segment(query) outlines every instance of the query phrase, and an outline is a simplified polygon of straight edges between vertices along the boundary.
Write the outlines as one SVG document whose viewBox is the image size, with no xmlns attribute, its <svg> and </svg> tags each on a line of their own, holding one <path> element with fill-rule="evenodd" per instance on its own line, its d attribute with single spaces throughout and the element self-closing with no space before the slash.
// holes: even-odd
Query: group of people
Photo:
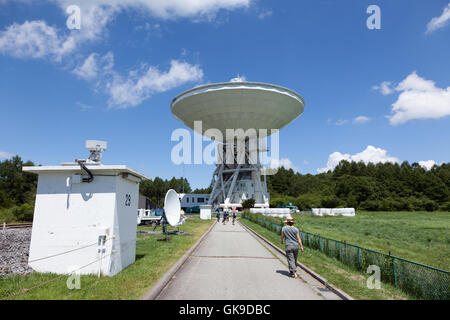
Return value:
<svg viewBox="0 0 450 320">
<path fill-rule="evenodd" d="M 284 223 L 287 225 L 282 228 L 281 233 L 281 244 L 285 243 L 285 248 L 286 256 L 290 273 L 293 278 L 299 278 L 296 272 L 297 268 L 297 260 L 299 248 L 303 252 L 304 250 L 301 239 L 299 235 L 299 229 L 294 226 L 295 220 L 291 217 L 287 217 Z M 229 211 L 223 211 L 222 223 L 225 225 L 229 220 Z M 232 213 L 232 223 L 234 226 L 236 219 L 236 212 L 234 207 Z M 220 212 L 217 212 L 217 223 L 219 223 L 221 215 Z"/>
<path fill-rule="evenodd" d="M 222 222 L 224 226 L 228 221 L 229 223 L 229 213 L 228 211 L 224 211 L 223 214 Z M 235 225 L 236 217 L 236 212 L 234 209 L 232 212 L 232 225 Z M 216 216 L 217 218 L 217 222 L 220 222 L 220 212 L 217 212 Z"/>
</svg>

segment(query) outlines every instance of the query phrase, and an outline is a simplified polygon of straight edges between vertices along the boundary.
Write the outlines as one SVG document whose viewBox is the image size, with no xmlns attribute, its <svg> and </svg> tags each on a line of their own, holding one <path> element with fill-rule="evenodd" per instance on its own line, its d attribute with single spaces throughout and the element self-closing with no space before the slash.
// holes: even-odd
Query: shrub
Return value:
<svg viewBox="0 0 450 320">
<path fill-rule="evenodd" d="M 334 195 L 330 196 L 324 196 L 321 200 L 321 206 L 324 208 L 335 208 L 339 206 L 340 204 L 340 200 Z"/>
<path fill-rule="evenodd" d="M 293 203 L 295 205 L 301 210 L 304 211 L 309 210 L 312 208 L 316 208 L 321 206 L 321 197 L 317 195 L 313 194 L 303 194 L 305 195 L 301 195 L 294 200 Z"/>
<path fill-rule="evenodd" d="M 10 208 L 8 209 L 6 208 L 2 209 L 0 209 L 0 223 L 6 222 L 7 223 L 15 222 L 15 218 L 12 212 L 12 209 Z"/>
<path fill-rule="evenodd" d="M 371 211 L 380 211 L 380 201 L 376 200 L 366 200 L 360 204 L 360 208 L 364 210 Z"/>
<path fill-rule="evenodd" d="M 436 201 L 430 200 L 425 200 L 424 202 L 424 206 L 425 210 L 430 212 L 438 210 L 439 206 Z"/>
<path fill-rule="evenodd" d="M 12 208 L 11 211 L 16 221 L 23 222 L 31 222 L 33 219 L 34 209 L 34 205 L 29 204 L 25 203 L 27 204 L 22 204 L 21 206 L 17 206 Z"/>
<path fill-rule="evenodd" d="M 284 204 L 285 202 L 283 198 L 271 198 L 270 203 L 270 207 L 275 208 Z"/>
<path fill-rule="evenodd" d="M 255 200 L 253 199 L 248 199 L 244 201 L 243 200 L 242 205 L 243 209 L 246 209 L 253 208 L 255 204 Z"/>
<path fill-rule="evenodd" d="M 450 202 L 445 202 L 447 203 L 442 204 L 440 208 L 440 210 L 450 212 Z"/>
</svg>

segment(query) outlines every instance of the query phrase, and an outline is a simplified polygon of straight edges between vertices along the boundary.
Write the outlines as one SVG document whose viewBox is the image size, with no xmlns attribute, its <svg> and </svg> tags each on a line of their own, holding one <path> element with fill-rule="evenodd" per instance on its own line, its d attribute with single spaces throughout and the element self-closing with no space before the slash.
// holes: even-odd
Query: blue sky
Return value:
<svg viewBox="0 0 450 320">
<path fill-rule="evenodd" d="M 225 82 L 239 75 L 249 81 L 272 83 L 290 88 L 305 97 L 305 113 L 280 132 L 280 162 L 303 173 L 315 173 L 331 168 L 341 159 L 372 161 L 421 161 L 448 162 L 450 157 L 450 4 L 448 0 L 420 1 L 369 1 L 359 0 L 319 1 L 213 0 L 196 1 L 178 0 L 83 1 L 54 0 L 36 2 L 0 0 L 0 159 L 16 154 L 42 165 L 56 164 L 88 155 L 83 145 L 86 139 L 108 140 L 108 149 L 104 154 L 104 164 L 125 164 L 151 177 L 159 176 L 164 178 L 185 175 L 194 187 L 208 187 L 214 167 L 205 165 L 173 165 L 169 156 L 176 143 L 170 141 L 172 130 L 185 127 L 171 115 L 169 104 L 176 95 L 199 84 Z M 73 3 L 81 8 L 81 29 L 68 30 L 66 8 Z M 381 29 L 369 30 L 366 25 L 368 5 L 377 4 L 381 11 Z"/>
</svg>

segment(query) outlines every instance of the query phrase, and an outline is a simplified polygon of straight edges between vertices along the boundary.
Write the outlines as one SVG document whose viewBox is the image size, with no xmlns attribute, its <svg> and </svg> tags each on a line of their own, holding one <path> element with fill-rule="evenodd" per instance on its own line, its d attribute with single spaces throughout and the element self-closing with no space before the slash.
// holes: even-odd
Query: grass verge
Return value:
<svg viewBox="0 0 450 320">
<path fill-rule="evenodd" d="M 84 299 L 88 300 L 119 299 L 140 299 L 176 261 L 181 258 L 184 254 L 204 233 L 214 221 L 200 220 L 198 214 L 190 217 L 179 230 L 190 233 L 194 236 L 171 236 L 171 242 L 156 241 L 162 235 L 155 235 L 137 234 L 136 249 L 136 262 L 112 277 L 81 276 L 81 289 L 68 290 L 66 283 L 68 276 L 44 273 L 34 273 L 23 276 L 17 275 L 4 279 L 0 279 L 0 299 L 19 299 L 32 300 L 45 299 L 72 300 Z M 138 229 L 150 230 L 154 228 L 142 226 Z"/>
<path fill-rule="evenodd" d="M 381 290 L 367 288 L 367 279 L 369 275 L 351 269 L 334 258 L 329 257 L 322 253 L 305 247 L 305 251 L 299 254 L 299 261 L 328 280 L 330 284 L 341 289 L 355 299 L 374 300 L 397 300 L 414 299 L 414 298 L 389 284 L 381 283 Z M 280 236 L 274 232 L 270 231 L 265 228 L 246 219 L 240 219 L 240 222 L 249 227 L 267 239 L 280 248 L 284 250 L 284 246 L 280 244 Z"/>
<path fill-rule="evenodd" d="M 344 241 L 387 254 L 390 250 L 392 255 L 442 269 L 447 270 L 450 263 L 450 212 L 362 212 L 358 211 L 355 217 L 315 217 L 304 215 L 294 215 L 297 227 L 302 230 L 337 240 Z"/>
</svg>

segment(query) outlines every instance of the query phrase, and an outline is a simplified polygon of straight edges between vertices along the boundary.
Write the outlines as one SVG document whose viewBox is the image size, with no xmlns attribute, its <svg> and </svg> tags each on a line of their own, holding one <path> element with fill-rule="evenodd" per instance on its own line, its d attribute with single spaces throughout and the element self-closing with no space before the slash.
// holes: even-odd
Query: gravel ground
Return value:
<svg viewBox="0 0 450 320">
<path fill-rule="evenodd" d="M 0 277 L 18 274 L 26 274 L 34 271 L 27 265 L 29 253 L 29 248 L 31 236 L 31 229 L 8 229 L 4 231 L 0 229 Z"/>
</svg>

